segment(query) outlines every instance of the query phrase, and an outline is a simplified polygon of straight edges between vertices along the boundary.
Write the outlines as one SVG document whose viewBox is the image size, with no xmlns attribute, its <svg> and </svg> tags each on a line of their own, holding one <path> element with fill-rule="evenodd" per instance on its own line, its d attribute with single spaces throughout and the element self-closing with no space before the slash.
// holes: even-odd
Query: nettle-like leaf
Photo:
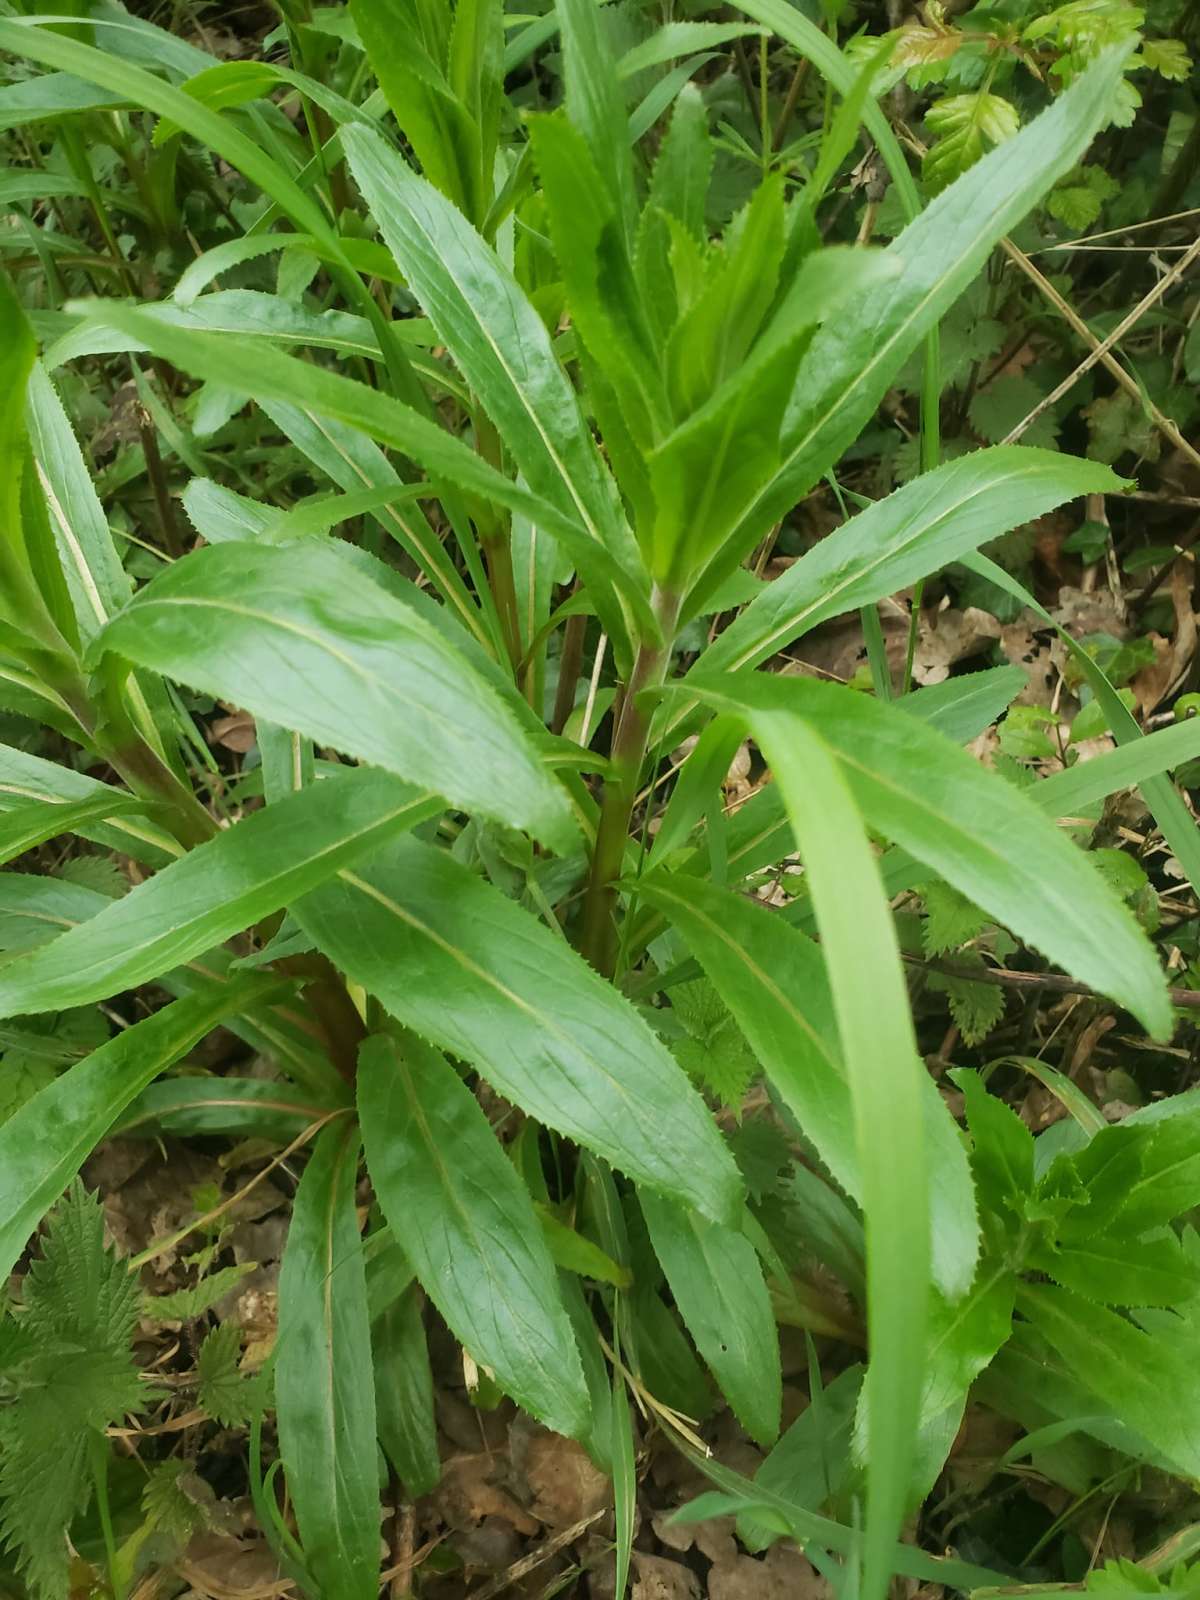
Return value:
<svg viewBox="0 0 1200 1600">
<path fill-rule="evenodd" d="M 701 979 L 674 986 L 671 991 L 672 1009 L 682 1023 L 687 1036 L 672 1043 L 672 1053 L 693 1080 L 703 1085 L 725 1105 L 738 1109 L 757 1070 L 757 1063 L 731 1013 L 709 980 Z"/>
<path fill-rule="evenodd" d="M 1192 63 L 1190 55 L 1182 40 L 1169 38 L 1143 40 L 1140 50 L 1140 63 L 1169 81 L 1185 81 L 1191 69 Z"/>
<path fill-rule="evenodd" d="M 946 884 L 932 882 L 922 887 L 921 892 L 926 914 L 922 929 L 922 940 L 926 955 L 937 956 L 959 948 L 973 939 L 986 924 L 986 916 L 964 896 Z"/>
<path fill-rule="evenodd" d="M 961 951 L 955 958 L 955 966 L 962 970 L 951 973 L 933 971 L 928 974 L 928 984 L 931 989 L 947 996 L 952 1017 L 966 1045 L 974 1046 L 982 1042 L 1003 1018 L 1005 1008 L 1004 991 L 995 984 L 973 980 L 969 975 L 971 971 L 986 972 L 986 965 L 982 957 L 975 951 Z"/>
<path fill-rule="evenodd" d="M 187 1322 L 202 1316 L 235 1289 L 240 1280 L 255 1269 L 254 1262 L 243 1262 L 220 1268 L 204 1277 L 192 1287 L 160 1295 L 147 1296 L 144 1303 L 144 1315 L 162 1322 Z"/>
<path fill-rule="evenodd" d="M 90 1452 L 107 1449 L 102 1430 L 142 1407 L 149 1396 L 130 1349 L 141 1301 L 135 1277 L 104 1242 L 104 1217 L 99 1202 L 77 1183 L 53 1214 L 38 1254 L 24 1277 L 18 1317 L 19 1341 L 5 1341 L 0 1323 L 0 1532 L 42 1600 L 64 1600 L 68 1590 L 67 1530 L 76 1515 L 85 1509 L 91 1493 Z"/>
<path fill-rule="evenodd" d="M 243 1426 L 261 1403 L 260 1385 L 242 1374 L 240 1367 L 242 1332 L 236 1322 L 227 1321 L 219 1324 L 206 1335 L 197 1355 L 196 1366 L 196 1392 L 200 1406 L 214 1421 L 225 1427 Z"/>
</svg>

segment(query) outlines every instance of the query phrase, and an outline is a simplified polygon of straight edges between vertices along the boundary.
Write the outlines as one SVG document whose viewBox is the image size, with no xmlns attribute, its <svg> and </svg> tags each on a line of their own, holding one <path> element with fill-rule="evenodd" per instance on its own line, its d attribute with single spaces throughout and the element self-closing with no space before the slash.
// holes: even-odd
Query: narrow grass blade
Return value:
<svg viewBox="0 0 1200 1600">
<path fill-rule="evenodd" d="M 1143 737 L 1139 726 L 1100 667 L 1067 631 L 1061 628 L 1022 584 L 990 559 L 976 554 L 966 559 L 965 564 L 979 575 L 998 585 L 1036 613 L 1057 632 L 1102 706 L 1117 743 L 1126 746 Z M 1193 889 L 1200 893 L 1200 830 L 1183 800 L 1169 778 L 1161 774 L 1144 776 L 1139 782 L 1139 787 L 1166 840 L 1183 868 Z"/>
<path fill-rule="evenodd" d="M 379 1587 L 380 1525 L 375 1406 L 365 1273 L 355 1198 L 359 1138 L 357 1128 L 348 1119 L 323 1130 L 296 1193 L 279 1279 L 279 1326 L 275 1381 L 280 1449 L 305 1558 L 326 1600 L 376 1600 Z"/>
<path fill-rule="evenodd" d="M 893 1569 L 893 1549 L 905 1511 L 923 1381 L 926 1302 L 930 1280 L 930 1227 L 921 1085 L 924 1069 L 917 1050 L 892 917 L 863 824 L 831 750 L 794 714 L 755 711 L 750 723 L 785 795 L 816 912 L 852 1094 L 862 1180 L 867 1249 L 869 1364 L 865 1388 L 868 1421 L 867 1512 L 864 1539 L 863 1600 L 883 1600 Z"/>
</svg>

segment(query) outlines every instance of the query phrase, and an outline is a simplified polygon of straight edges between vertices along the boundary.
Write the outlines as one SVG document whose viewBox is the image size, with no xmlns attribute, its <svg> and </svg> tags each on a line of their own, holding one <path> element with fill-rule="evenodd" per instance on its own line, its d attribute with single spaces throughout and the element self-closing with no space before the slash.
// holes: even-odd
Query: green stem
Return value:
<svg viewBox="0 0 1200 1600">
<path fill-rule="evenodd" d="M 110 763 L 134 793 L 166 809 L 164 820 L 180 843 L 191 849 L 213 837 L 218 831 L 217 823 L 188 786 L 171 769 L 136 726 L 126 705 L 121 683 L 110 677 L 101 688 L 104 717 L 95 739 L 97 751 Z"/>
<path fill-rule="evenodd" d="M 672 641 L 681 605 L 680 594 L 656 589 L 653 605 L 664 642 L 641 641 L 630 677 L 622 695 L 610 752 L 610 771 L 605 783 L 590 875 L 583 906 L 580 939 L 581 952 L 603 976 L 613 976 L 616 951 L 614 913 L 617 880 L 621 877 L 629 828 L 649 738 L 651 712 L 640 701 L 644 691 L 660 686 L 669 667 Z"/>
<path fill-rule="evenodd" d="M 119 1568 L 117 1547 L 111 1515 L 108 1487 L 109 1446 L 104 1434 L 97 1429 L 88 1427 L 88 1446 L 98 1514 L 106 1553 L 106 1561 L 113 1600 L 124 1600 L 125 1584 Z"/>
<path fill-rule="evenodd" d="M 139 432 L 149 481 L 156 509 L 165 552 L 174 560 L 183 555 L 183 546 L 168 485 L 166 473 L 158 443 L 157 431 L 153 421 L 139 406 Z M 131 365 L 137 377 L 137 364 L 131 360 Z"/>
<path fill-rule="evenodd" d="M 305 985 L 304 995 L 323 1034 L 330 1059 L 340 1075 L 350 1084 L 356 1080 L 358 1049 L 366 1036 L 366 1026 L 336 970 L 324 956 L 313 954 L 280 958 L 273 965 L 286 974 L 300 979 Z"/>
</svg>

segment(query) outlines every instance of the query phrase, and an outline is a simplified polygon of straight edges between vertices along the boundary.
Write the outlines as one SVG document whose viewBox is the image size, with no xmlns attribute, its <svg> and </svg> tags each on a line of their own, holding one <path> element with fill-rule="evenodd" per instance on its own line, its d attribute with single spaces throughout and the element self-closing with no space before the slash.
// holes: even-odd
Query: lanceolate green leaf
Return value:
<svg viewBox="0 0 1200 1600">
<path fill-rule="evenodd" d="M 283 343 L 331 349 L 344 357 L 360 356 L 379 360 L 381 352 L 369 320 L 341 310 L 313 311 L 279 296 L 259 291 L 234 289 L 210 292 L 186 307 L 170 301 L 149 303 L 138 308 L 144 314 L 169 324 L 236 337 L 267 338 Z M 132 336 L 107 329 L 100 314 L 62 336 L 46 353 L 46 363 L 52 370 L 82 357 L 138 349 L 138 343 Z"/>
<path fill-rule="evenodd" d="M 332 1103 L 282 1084 L 248 1078 L 187 1076 L 151 1084 L 132 1104 L 116 1125 L 121 1134 L 155 1136 L 166 1132 L 181 1137 L 235 1136 L 268 1138 L 287 1145 L 332 1108 Z"/>
<path fill-rule="evenodd" d="M 1200 757 L 1200 717 L 1188 719 L 1143 736 L 1131 737 L 1117 748 L 1053 774 L 1032 788 L 1031 795 L 1048 814 L 1057 817 L 1077 815 L 1096 802 L 1123 789 L 1135 786 Z"/>
<path fill-rule="evenodd" d="M 358 1096 L 369 1170 L 383 1213 L 433 1302 L 470 1355 L 519 1403 L 554 1431 L 578 1437 L 591 1423 L 588 1393 L 554 1268 L 527 1190 L 497 1141 L 477 1100 L 439 1052 L 410 1035 L 402 1044 L 380 1036 L 369 1041 L 360 1054 Z"/>
<path fill-rule="evenodd" d="M 787 712 L 753 710 L 750 726 L 784 793 L 816 913 L 853 1100 L 867 1244 L 868 1332 L 870 1359 L 864 1392 L 868 1418 L 867 1494 L 862 1591 L 865 1600 L 883 1600 L 893 1568 L 893 1548 L 905 1510 L 924 1367 L 923 1344 L 930 1270 L 930 1225 L 921 1084 L 926 1074 L 917 1050 L 892 918 L 863 824 L 832 753 L 800 718 Z"/>
<path fill-rule="evenodd" d="M 36 466 L 60 560 L 67 581 L 81 639 L 90 640 L 111 614 L 128 601 L 133 587 L 122 566 L 105 517 L 66 412 L 41 364 L 36 364 L 31 375 L 27 397 L 27 423 Z"/>
<path fill-rule="evenodd" d="M 956 1303 L 948 1303 L 940 1294 L 930 1296 L 927 1334 L 925 1384 L 921 1405 L 917 1476 L 913 1499 L 924 1499 L 940 1472 L 959 1428 L 972 1381 L 988 1366 L 1011 1332 L 1016 1278 L 1007 1263 L 984 1259 L 969 1293 Z"/>
<path fill-rule="evenodd" d="M 137 813 L 144 805 L 132 795 L 126 795 L 102 791 L 73 802 L 47 801 L 30 802 L 0 813 L 0 864 L 4 864 L 39 844 L 65 833 L 78 831 L 90 824 L 126 813 Z"/>
<path fill-rule="evenodd" d="M 1200 1386 L 1194 1354 L 1194 1327 L 1166 1312 L 1152 1335 L 1117 1313 L 1054 1285 L 1026 1283 L 1019 1290 L 1017 1306 L 1065 1361 L 1079 1381 L 1102 1398 L 1118 1418 L 1164 1453 L 1181 1473 L 1192 1478 L 1200 1476 Z"/>
<path fill-rule="evenodd" d="M 649 67 L 670 62 L 697 50 L 710 49 L 737 38 L 759 33 L 759 29 L 740 23 L 675 22 L 663 25 L 642 42 L 625 52 L 618 62 L 617 69 L 619 78 L 627 78 Z"/>
<path fill-rule="evenodd" d="M 449 7 L 424 8 L 410 0 L 355 0 L 351 10 L 372 67 L 399 126 L 412 147 L 427 177 L 476 223 L 483 220 L 492 197 L 495 148 L 493 118 L 486 118 L 493 137 L 485 138 L 477 110 L 462 94 L 467 88 L 446 57 L 455 53 L 451 42 L 472 19 L 479 23 L 498 58 L 503 41 L 497 0 L 481 6 L 470 0 L 451 26 Z"/>
<path fill-rule="evenodd" d="M 345 423 L 289 403 L 262 397 L 259 404 L 284 435 L 316 465 L 346 492 L 402 485 L 400 475 L 382 450 L 365 433 Z M 472 595 L 454 563 L 453 552 L 446 549 L 417 503 L 383 506 L 373 513 L 377 522 L 417 565 L 446 602 L 447 610 L 487 647 L 490 638 L 476 597 Z"/>
<path fill-rule="evenodd" d="M 8 871 L 0 875 L 0 951 L 14 952 L 30 948 L 91 917 L 111 903 L 111 898 L 93 889 L 52 877 Z"/>
<path fill-rule="evenodd" d="M 830 984 L 818 945 L 764 906 L 692 875 L 655 875 L 641 880 L 638 893 L 676 927 L 734 1015 L 769 1078 L 838 1184 L 857 1201 L 865 1196 L 856 1138 L 851 1088 L 842 1058 Z M 970 1172 L 959 1134 L 931 1079 L 921 1084 L 925 1139 L 928 1148 L 934 1282 L 951 1299 L 964 1294 L 972 1280 L 979 1245 Z"/>
<path fill-rule="evenodd" d="M 573 389 L 555 355 L 545 325 L 512 275 L 457 209 L 430 184 L 415 175 L 377 134 L 358 128 L 346 130 L 343 139 L 351 167 L 388 244 L 425 311 L 505 441 L 531 490 L 585 529 L 590 538 L 606 548 L 636 583 L 645 583 L 634 539 L 624 520 L 614 486 L 591 439 Z"/>
<path fill-rule="evenodd" d="M 316 364 L 300 362 L 265 345 L 251 350 L 219 336 L 171 326 L 132 308 L 106 300 L 99 315 L 104 324 L 135 335 L 146 347 L 187 371 L 255 398 L 299 405 L 350 425 L 405 454 L 440 479 L 529 516 L 557 538 L 574 559 L 589 562 L 599 577 L 607 575 L 651 630 L 655 627 L 646 596 L 577 519 L 564 517 L 559 509 L 488 465 L 471 447 L 401 402 Z M 95 308 L 84 302 L 73 309 L 90 312 Z M 603 589 L 597 603 L 606 604 Z"/>
<path fill-rule="evenodd" d="M 898 237 L 887 251 L 901 268 L 895 284 L 882 292 L 869 290 L 845 304 L 838 315 L 818 333 L 800 366 L 784 427 L 782 464 L 771 485 L 748 506 L 741 528 L 711 563 L 691 599 L 694 606 L 747 553 L 768 525 L 779 519 L 844 451 L 874 411 L 907 356 L 975 276 L 995 244 L 1025 215 L 1055 180 L 1072 167 L 1110 115 L 1113 92 L 1122 75 L 1127 51 L 1119 46 L 1107 52 L 1042 114 L 1012 139 L 991 152 L 939 196 Z M 745 8 L 761 18 L 767 8 L 757 0 Z"/>
<path fill-rule="evenodd" d="M 422 1316 L 423 1298 L 418 1284 L 410 1284 L 372 1324 L 372 1346 L 378 1432 L 383 1449 L 411 1499 L 431 1492 L 438 1484 L 440 1468 L 432 1375 Z"/>
<path fill-rule="evenodd" d="M 347 863 L 368 853 L 389 837 L 437 811 L 440 803 L 383 773 L 350 769 L 255 813 L 195 849 L 83 923 L 4 966 L 0 974 L 0 1016 L 52 1010 L 100 999 L 160 976 L 280 908 Z"/>
<path fill-rule="evenodd" d="M 1052 451 L 1013 446 L 999 446 L 966 455 L 922 476 L 869 507 L 824 538 L 765 589 L 720 636 L 703 658 L 703 672 L 755 666 L 827 619 L 895 593 L 1003 533 L 1049 511 L 1067 499 L 1089 493 L 1117 492 L 1124 484 L 1105 466 Z"/>
<path fill-rule="evenodd" d="M 265 718 L 436 790 L 460 805 L 569 848 L 574 835 L 565 796 L 531 751 L 514 720 L 492 691 L 422 617 L 348 566 L 331 547 L 307 542 L 282 548 L 233 543 L 198 550 L 155 578 L 106 629 L 97 646 L 235 703 Z"/>
<path fill-rule="evenodd" d="M 80 801 L 104 795 L 113 803 L 107 814 L 112 822 L 79 823 L 80 834 L 153 866 L 178 856 L 182 848 L 171 835 L 143 817 L 123 816 L 125 793 L 84 774 L 11 746 L 0 745 L 0 814 L 26 805 L 32 801 Z"/>
<path fill-rule="evenodd" d="M 664 1269 L 673 1298 L 702 1355 L 743 1426 L 757 1442 L 767 1448 L 778 1435 L 781 1403 L 781 1378 L 778 1337 L 771 1302 L 754 1247 L 741 1231 L 711 1222 L 660 1197 L 644 1193 L 641 1204 L 654 1249 Z"/>
<path fill-rule="evenodd" d="M 179 306 L 190 306 L 214 280 L 236 267 L 267 254 L 299 250 L 327 261 L 334 260 L 326 241 L 310 234 L 286 232 L 248 234 L 226 240 L 205 251 L 187 266 L 176 281 L 171 298 Z M 388 251 L 376 241 L 363 239 L 339 239 L 338 247 L 357 270 L 388 282 L 403 282 Z M 405 340 L 413 329 L 405 325 L 397 329 L 397 336 Z"/>
<path fill-rule="evenodd" d="M 735 1167 L 702 1101 L 654 1034 L 625 1000 L 560 939 L 501 893 L 439 850 L 412 840 L 398 841 L 366 865 L 294 903 L 292 913 L 327 955 L 355 981 L 378 997 L 395 1017 L 451 1054 L 473 1063 L 503 1094 L 546 1125 L 568 1134 L 644 1185 L 695 1206 L 718 1221 L 735 1219 L 741 1191 Z"/>
<path fill-rule="evenodd" d="M 586 139 L 603 179 L 610 192 L 625 231 L 627 244 L 631 243 L 636 209 L 633 171 L 624 101 L 615 63 L 597 6 L 590 0 L 556 0 L 563 45 L 565 101 L 570 120 Z"/>
<path fill-rule="evenodd" d="M 375 1600 L 379 1585 L 380 1524 L 375 1407 L 366 1283 L 354 1194 L 359 1143 L 357 1129 L 346 1119 L 323 1130 L 296 1193 L 279 1282 L 279 1322 L 275 1379 L 280 1449 L 306 1560 L 326 1600 Z"/>
<path fill-rule="evenodd" d="M 842 687 L 800 678 L 743 674 L 723 680 L 704 696 L 726 711 L 736 703 L 761 712 L 795 713 L 833 748 L 863 816 L 875 827 L 941 874 L 972 901 L 1072 973 L 1127 1006 L 1155 1035 L 1168 1036 L 1172 1018 L 1158 961 L 1130 913 L 1087 861 L 1028 797 L 983 768 L 964 751 L 894 708 Z"/>
<path fill-rule="evenodd" d="M 270 979 L 249 976 L 227 985 L 212 985 L 127 1028 L 36 1094 L 0 1128 L 0 1278 L 7 1278 L 44 1213 L 72 1180 L 83 1162 L 124 1110 L 157 1075 L 183 1056 L 225 1017 L 267 995 L 277 985 Z"/>
<path fill-rule="evenodd" d="M 110 108 L 121 104 L 121 96 L 100 93 L 91 85 L 64 73 L 48 73 L 35 78 L 6 85 L 0 92 L 0 131 L 5 132 L 32 122 L 51 121 L 85 111 Z"/>
</svg>

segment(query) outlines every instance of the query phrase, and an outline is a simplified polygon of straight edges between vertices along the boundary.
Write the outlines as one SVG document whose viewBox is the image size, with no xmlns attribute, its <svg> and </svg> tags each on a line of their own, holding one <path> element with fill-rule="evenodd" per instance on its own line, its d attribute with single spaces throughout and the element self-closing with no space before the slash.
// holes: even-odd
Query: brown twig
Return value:
<svg viewBox="0 0 1200 1600">
<path fill-rule="evenodd" d="M 1027 255 L 1007 238 L 1000 242 L 1006 253 L 1037 286 L 1082 339 L 1091 347 L 1091 355 L 1002 441 L 1012 443 L 1037 416 L 1097 362 L 1101 362 L 1119 384 L 1143 407 L 1161 433 L 1199 468 L 1200 454 L 1182 435 L 1177 425 L 1153 403 L 1134 379 L 1110 353 L 1110 347 L 1191 263 L 1200 252 L 1200 238 L 1154 288 L 1104 341 L 1100 341 L 1059 292 Z"/>
<path fill-rule="evenodd" d="M 903 959 L 907 964 L 964 981 L 984 983 L 1019 991 L 1046 990 L 1067 994 L 1093 996 L 1097 992 L 1089 986 L 1064 975 L 1042 972 L 1026 972 L 1002 968 L 976 968 L 904 954 Z M 1172 988 L 1167 991 L 1172 1004 L 1183 1008 L 1200 1010 L 1200 990 Z"/>
<path fill-rule="evenodd" d="M 577 1539 L 607 1514 L 609 1507 L 605 1506 L 556 1534 L 544 1544 L 520 1559 L 489 1581 L 471 1596 L 469 1600 L 493 1600 L 505 1590 L 523 1579 Z"/>
</svg>

